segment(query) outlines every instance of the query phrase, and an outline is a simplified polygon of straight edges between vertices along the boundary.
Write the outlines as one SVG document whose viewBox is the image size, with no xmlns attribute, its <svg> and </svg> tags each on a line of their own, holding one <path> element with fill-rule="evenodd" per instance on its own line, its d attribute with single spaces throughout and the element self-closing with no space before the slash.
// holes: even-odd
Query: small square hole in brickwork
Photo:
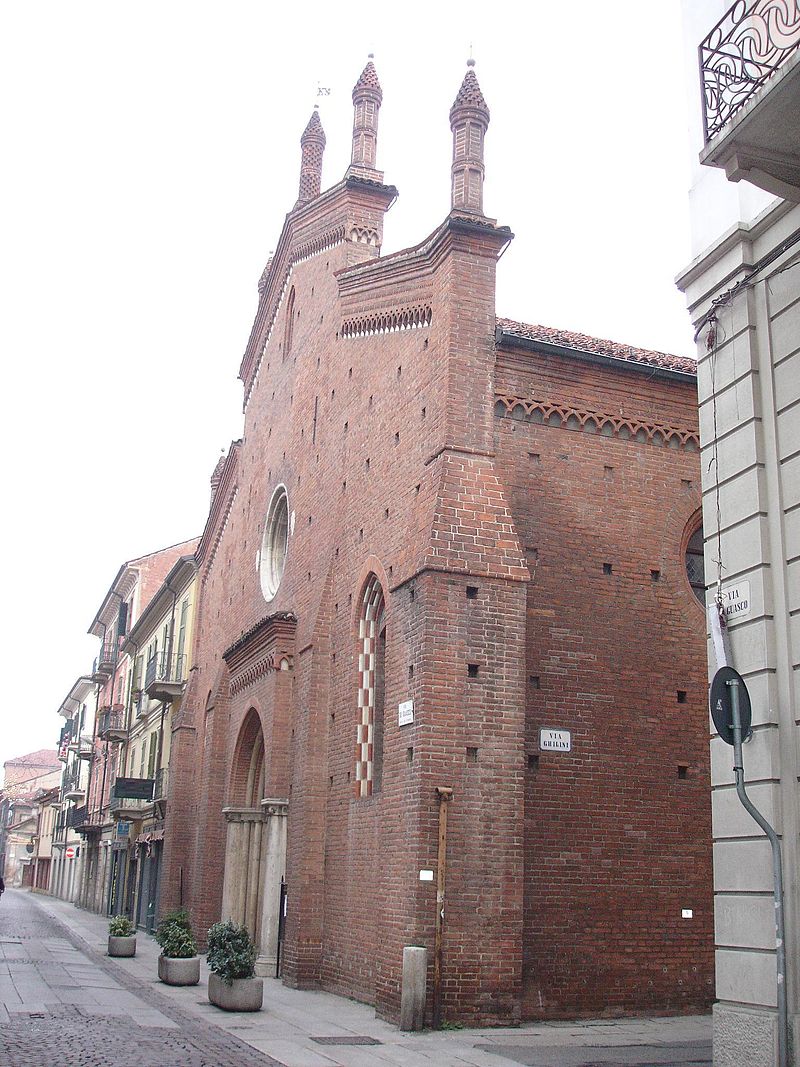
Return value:
<svg viewBox="0 0 800 1067">
<path fill-rule="evenodd" d="M 331 394 L 331 399 L 333 400 L 335 397 L 335 389 L 332 389 Z"/>
<path fill-rule="evenodd" d="M 385 519 L 388 519 L 390 513 L 389 508 L 386 508 L 384 514 Z"/>
<path fill-rule="evenodd" d="M 337 601 L 334 606 L 334 610 L 337 615 L 338 613 L 339 606 Z"/>
<path fill-rule="evenodd" d="M 677 702 L 683 704 L 687 702 L 687 691 L 678 690 L 677 693 Z"/>
<path fill-rule="evenodd" d="M 691 479 L 681 479 L 681 484 L 684 489 L 691 489 L 693 484 Z"/>
<path fill-rule="evenodd" d="M 531 675 L 529 678 L 529 683 L 532 689 L 540 689 L 540 676 Z"/>
<path fill-rule="evenodd" d="M 346 480 L 345 479 L 342 483 L 342 492 L 346 492 L 347 484 Z"/>
<path fill-rule="evenodd" d="M 400 364 L 397 369 L 397 375 L 398 379 L 401 377 L 402 373 L 402 367 Z"/>
<path fill-rule="evenodd" d="M 650 574 L 651 580 L 655 582 L 661 580 L 661 571 L 658 569 L 651 569 Z"/>
<path fill-rule="evenodd" d="M 528 754 L 527 761 L 529 770 L 535 771 L 538 770 L 539 764 L 539 754 Z"/>
<path fill-rule="evenodd" d="M 333 776 L 330 776 L 329 779 L 329 787 L 330 789 L 333 785 L 333 780 L 334 782 Z"/>
<path fill-rule="evenodd" d="M 399 444 L 400 440 L 400 433 L 396 432 L 394 436 L 394 441 L 395 445 Z"/>
<path fill-rule="evenodd" d="M 373 404 L 373 397 L 371 394 L 368 401 L 368 406 L 370 406 L 370 408 Z"/>
<path fill-rule="evenodd" d="M 479 590 L 477 586 L 466 586 L 466 595 L 467 599 L 477 599 Z"/>
<path fill-rule="evenodd" d="M 406 751 L 406 761 L 409 763 L 413 762 L 414 754 L 414 750 L 413 746 L 409 746 Z"/>
<path fill-rule="evenodd" d="M 478 759 L 478 748 L 474 747 L 466 746 L 466 762 L 476 763 Z"/>
<path fill-rule="evenodd" d="M 414 489 L 415 495 L 418 495 L 420 491 L 420 484 L 417 484 Z"/>
<path fill-rule="evenodd" d="M 414 676 L 414 665 L 412 664 L 408 666 L 408 674 L 409 680 L 412 680 Z"/>
<path fill-rule="evenodd" d="M 689 769 L 687 764 L 679 764 L 677 768 L 677 778 L 684 780 L 688 777 L 688 771 Z"/>
<path fill-rule="evenodd" d="M 348 373 L 348 378 L 352 378 L 353 373 L 353 369 L 354 368 L 350 367 Z"/>
<path fill-rule="evenodd" d="M 335 558 L 339 559 L 338 558 L 339 554 L 339 550 L 337 546 L 335 549 Z"/>
<path fill-rule="evenodd" d="M 365 464 L 365 468 L 368 472 L 370 468 L 370 459 L 366 457 Z"/>
<path fill-rule="evenodd" d="M 529 452 L 528 455 L 529 458 L 534 465 L 541 465 L 541 455 L 533 452 Z"/>
<path fill-rule="evenodd" d="M 609 575 L 613 573 L 613 568 L 611 563 L 603 563 L 603 574 Z"/>
<path fill-rule="evenodd" d="M 332 663 L 334 663 L 335 665 L 336 659 L 336 654 L 334 651 L 332 654 Z"/>
<path fill-rule="evenodd" d="M 363 541 L 363 528 L 359 529 L 359 540 L 360 542 Z"/>
<path fill-rule="evenodd" d="M 422 407 L 421 412 L 421 417 L 423 421 L 426 417 L 426 407 Z"/>
<path fill-rule="evenodd" d="M 613 480 L 614 470 L 613 466 L 604 466 L 604 480 Z"/>
<path fill-rule="evenodd" d="M 344 424 L 344 432 L 347 433 L 349 428 L 349 424 L 348 421 L 345 421 Z"/>
<path fill-rule="evenodd" d="M 479 674 L 479 665 L 477 664 L 471 663 L 467 665 L 467 672 L 469 678 L 477 678 Z"/>
</svg>

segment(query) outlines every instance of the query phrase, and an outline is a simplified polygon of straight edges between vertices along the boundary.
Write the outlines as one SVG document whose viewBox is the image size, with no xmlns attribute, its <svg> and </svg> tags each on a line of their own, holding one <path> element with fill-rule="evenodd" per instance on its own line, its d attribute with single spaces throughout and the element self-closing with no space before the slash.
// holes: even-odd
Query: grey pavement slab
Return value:
<svg viewBox="0 0 800 1067">
<path fill-rule="evenodd" d="M 50 1016 L 33 1020 L 24 1010 L 15 1014 L 19 1026 L 40 1027 L 40 1036 L 56 1042 L 43 1031 L 58 1018 L 58 999 L 69 991 L 60 981 L 67 974 L 83 999 L 60 1008 L 94 1029 L 94 1044 L 81 1052 L 80 1067 L 152 1067 L 144 1055 L 159 1053 L 151 1064 L 166 1067 L 248 1067 L 252 1063 L 297 1067 L 501 1067 L 502 1063 L 549 1067 L 662 1067 L 692 1067 L 710 1064 L 710 1017 L 662 1019 L 592 1020 L 561 1023 L 532 1023 L 516 1028 L 472 1029 L 406 1034 L 376 1016 L 372 1007 L 320 991 L 293 991 L 275 979 L 265 979 L 264 1010 L 254 1014 L 226 1014 L 208 1004 L 205 986 L 208 971 L 203 960 L 199 987 L 165 987 L 156 979 L 157 944 L 145 934 L 138 934 L 136 957 L 120 961 L 106 958 L 107 920 L 50 897 L 6 893 L 0 913 L 0 946 L 10 930 L 2 925 L 7 899 L 28 905 L 24 942 L 4 947 L 24 961 L 10 965 L 38 977 L 51 989 L 43 1005 Z M 376 1038 L 380 1045 L 318 1043 L 323 1038 Z M 28 937 L 37 922 L 45 927 L 42 938 Z M 113 1026 L 127 1041 L 105 1038 Z M 4 1065 L 2 1020 L 0 1016 L 0 1064 Z M 212 1059 L 197 1050 L 215 1048 Z M 30 1067 L 24 1058 L 18 1067 Z"/>
</svg>

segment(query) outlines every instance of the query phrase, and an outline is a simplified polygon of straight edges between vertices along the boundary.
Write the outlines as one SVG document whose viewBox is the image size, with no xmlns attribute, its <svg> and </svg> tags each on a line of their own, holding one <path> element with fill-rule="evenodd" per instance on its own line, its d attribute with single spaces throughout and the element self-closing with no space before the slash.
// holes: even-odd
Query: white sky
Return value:
<svg viewBox="0 0 800 1067">
<path fill-rule="evenodd" d="M 492 114 L 486 147 L 485 210 L 517 234 L 499 268 L 499 314 L 693 356 L 688 316 L 672 279 L 688 260 L 686 104 L 677 0 L 574 0 L 570 3 L 343 4 L 118 0 L 22 3 L 0 0 L 0 293 L 0 350 L 4 375 L 2 441 L 7 483 L 3 532 L 6 575 L 3 618 L 4 698 L 0 721 L 0 761 L 56 743 L 59 705 L 77 676 L 89 670 L 99 642 L 85 633 L 121 562 L 198 534 L 205 523 L 211 471 L 223 448 L 242 431 L 239 365 L 256 308 L 258 278 L 298 192 L 299 138 L 323 84 L 332 94 L 319 100 L 327 139 L 323 186 L 339 181 L 349 161 L 353 84 L 372 50 L 384 92 L 377 162 L 401 195 L 386 220 L 384 253 L 419 242 L 449 210 L 450 129 L 447 116 L 473 46 L 478 77 Z"/>
</svg>

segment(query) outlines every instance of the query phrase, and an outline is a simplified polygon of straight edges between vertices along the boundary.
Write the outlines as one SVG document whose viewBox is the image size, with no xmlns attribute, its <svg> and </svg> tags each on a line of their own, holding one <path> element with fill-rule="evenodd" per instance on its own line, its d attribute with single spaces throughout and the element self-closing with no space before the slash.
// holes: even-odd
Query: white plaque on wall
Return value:
<svg viewBox="0 0 800 1067">
<path fill-rule="evenodd" d="M 399 727 L 413 723 L 414 719 L 414 704 L 413 700 L 406 700 L 398 704 L 398 721 Z"/>
<path fill-rule="evenodd" d="M 570 730 L 547 728 L 540 728 L 540 744 L 541 751 L 546 751 L 571 752 L 571 734 Z"/>
<path fill-rule="evenodd" d="M 751 614 L 752 606 L 750 594 L 750 582 L 746 580 L 732 585 L 722 587 L 722 611 L 726 621 L 730 624 L 747 617 Z"/>
</svg>

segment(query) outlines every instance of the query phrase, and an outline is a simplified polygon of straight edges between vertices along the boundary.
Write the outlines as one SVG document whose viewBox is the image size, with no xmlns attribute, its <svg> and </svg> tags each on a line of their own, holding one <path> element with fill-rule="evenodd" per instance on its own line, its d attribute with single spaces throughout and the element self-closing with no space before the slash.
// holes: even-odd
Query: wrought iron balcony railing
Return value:
<svg viewBox="0 0 800 1067">
<path fill-rule="evenodd" d="M 79 795 L 85 795 L 85 790 L 81 785 L 81 778 L 79 770 L 72 773 L 68 773 L 63 776 L 63 791 L 65 799 Z"/>
<path fill-rule="evenodd" d="M 738 0 L 698 46 L 702 86 L 705 139 L 707 144 L 800 47 L 800 0 Z"/>
<path fill-rule="evenodd" d="M 147 664 L 145 680 L 145 691 L 149 697 L 157 700 L 168 701 L 174 700 L 181 692 L 185 676 L 186 656 L 182 654 L 159 653 L 151 657 Z"/>
<path fill-rule="evenodd" d="M 114 705 L 101 709 L 98 714 L 97 733 L 102 740 L 119 741 L 125 740 L 127 733 L 125 718 L 125 709 L 123 705 Z"/>
</svg>

